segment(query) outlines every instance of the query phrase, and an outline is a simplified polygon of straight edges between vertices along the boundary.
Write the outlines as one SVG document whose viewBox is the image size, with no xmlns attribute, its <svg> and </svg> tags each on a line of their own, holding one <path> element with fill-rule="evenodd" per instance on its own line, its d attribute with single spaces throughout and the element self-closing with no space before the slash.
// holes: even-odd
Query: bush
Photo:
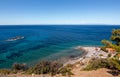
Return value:
<svg viewBox="0 0 120 77">
<path fill-rule="evenodd" d="M 51 62 L 47 61 L 43 61 L 39 63 L 33 67 L 27 70 L 26 73 L 29 74 L 35 73 L 36 74 L 51 74 L 49 75 L 53 76 L 57 74 L 61 74 L 65 76 L 68 75 L 69 77 L 74 74 L 71 72 L 71 69 L 72 65 L 70 65 L 70 64 L 64 67 L 62 66 L 64 65 L 55 61 Z"/>
<path fill-rule="evenodd" d="M 104 59 L 97 59 L 90 61 L 90 63 L 82 70 L 95 70 L 100 68 L 104 68 L 108 67 L 109 63 L 108 65 L 108 60 Z"/>
<path fill-rule="evenodd" d="M 71 75 L 75 75 L 71 72 L 71 69 L 72 65 L 68 64 L 68 65 L 60 69 L 59 74 L 60 72 L 63 76 L 67 76 L 68 75 L 70 77 Z"/>
<path fill-rule="evenodd" d="M 97 59 L 92 61 L 82 70 L 89 70 L 87 71 L 92 70 L 96 70 L 100 68 L 107 68 L 112 70 L 113 71 L 118 72 L 116 73 L 120 74 L 120 61 L 113 59 Z"/>
<path fill-rule="evenodd" d="M 63 65 L 57 62 L 51 62 L 50 67 L 50 73 L 51 75 L 55 75 L 55 74 L 59 73 L 60 68 L 63 66 Z"/>
<path fill-rule="evenodd" d="M 108 54 L 108 57 L 111 57 L 111 54 Z"/>
<path fill-rule="evenodd" d="M 28 69 L 28 68 L 26 64 L 25 63 L 19 64 L 21 63 L 15 63 L 12 65 L 12 69 L 17 71 L 21 71 L 19 70 L 24 71 Z"/>
<path fill-rule="evenodd" d="M 62 64 L 55 61 L 53 62 L 45 61 L 43 61 L 39 63 L 33 67 L 27 70 L 28 75 L 29 74 L 33 73 L 38 74 L 49 74 L 54 75 L 60 72 L 59 71 L 59 70 L 62 66 Z"/>
</svg>

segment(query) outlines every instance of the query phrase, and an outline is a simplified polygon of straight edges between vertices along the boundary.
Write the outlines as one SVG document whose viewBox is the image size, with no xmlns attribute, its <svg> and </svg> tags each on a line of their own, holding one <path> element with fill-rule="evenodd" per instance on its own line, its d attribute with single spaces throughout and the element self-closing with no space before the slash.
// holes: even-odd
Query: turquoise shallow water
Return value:
<svg viewBox="0 0 120 77">
<path fill-rule="evenodd" d="M 68 60 L 71 56 L 79 56 L 83 54 L 83 52 L 75 49 L 76 46 L 100 46 L 102 45 L 100 41 L 103 39 L 109 39 L 109 38 L 111 34 L 111 30 L 115 28 L 120 28 L 119 26 L 115 26 L 109 25 L 106 26 L 102 25 L 93 25 L 95 26 L 89 25 L 58 25 L 39 25 L 21 25 L 17 26 L 0 26 L 0 68 L 7 68 L 11 67 L 12 64 L 16 62 L 23 63 L 23 62 L 29 64 L 27 65 L 31 65 L 38 62 L 38 61 L 45 60 L 61 60 L 64 62 Z M 24 36 L 25 38 L 20 40 L 9 42 L 4 41 L 9 38 L 15 37 L 18 36 Z"/>
</svg>

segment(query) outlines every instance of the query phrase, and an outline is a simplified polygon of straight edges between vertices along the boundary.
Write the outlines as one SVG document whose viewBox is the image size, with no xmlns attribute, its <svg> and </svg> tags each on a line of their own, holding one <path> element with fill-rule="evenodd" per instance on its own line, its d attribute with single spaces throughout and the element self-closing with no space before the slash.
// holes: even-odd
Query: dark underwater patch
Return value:
<svg viewBox="0 0 120 77">
<path fill-rule="evenodd" d="M 0 62 L 1 65 L 3 63 L 7 61 L 1 59 Z"/>
<path fill-rule="evenodd" d="M 22 56 L 22 54 L 18 52 L 13 52 L 15 53 L 10 53 L 12 54 L 5 57 L 8 59 L 15 59 L 13 58 L 18 57 Z"/>
<path fill-rule="evenodd" d="M 14 46 L 15 46 L 21 43 L 22 42 L 24 42 L 24 40 L 20 40 L 15 42 L 10 42 L 3 44 L 0 45 L 0 54 L 8 52 L 12 50 L 14 50 Z"/>
</svg>

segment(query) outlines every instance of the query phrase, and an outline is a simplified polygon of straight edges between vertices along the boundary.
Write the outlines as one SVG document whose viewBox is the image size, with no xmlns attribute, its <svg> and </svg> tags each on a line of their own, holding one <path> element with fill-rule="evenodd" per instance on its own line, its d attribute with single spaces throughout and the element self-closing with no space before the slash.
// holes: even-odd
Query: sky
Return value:
<svg viewBox="0 0 120 77">
<path fill-rule="evenodd" d="M 113 24 L 111 25 L 116 24 L 116 25 L 120 24 L 120 0 L 0 0 L 0 25 L 13 25 L 30 24 Z"/>
</svg>

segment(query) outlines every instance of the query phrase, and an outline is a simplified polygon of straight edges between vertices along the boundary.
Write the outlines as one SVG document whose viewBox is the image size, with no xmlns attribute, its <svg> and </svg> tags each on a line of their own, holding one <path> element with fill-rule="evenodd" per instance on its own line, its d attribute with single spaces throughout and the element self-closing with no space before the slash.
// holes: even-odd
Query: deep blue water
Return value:
<svg viewBox="0 0 120 77">
<path fill-rule="evenodd" d="M 102 45 L 101 42 L 102 39 L 109 39 L 112 29 L 115 29 L 120 28 L 120 26 L 116 26 L 108 25 L 110 26 L 98 25 L 93 25 L 95 26 L 89 25 L 67 25 L 45 25 L 41 26 L 43 25 L 38 26 L 34 25 L 21 25 L 17 26 L 0 26 L 0 68 L 6 68 L 11 67 L 12 64 L 16 62 L 21 63 L 26 63 L 29 65 L 30 65 L 42 60 L 63 60 L 67 61 L 70 56 L 77 56 L 82 54 L 83 52 L 73 49 L 77 46 L 100 46 Z M 11 42 L 6 42 L 5 40 L 9 38 L 15 37 L 18 36 L 24 36 L 25 38 L 23 39 Z"/>
</svg>

